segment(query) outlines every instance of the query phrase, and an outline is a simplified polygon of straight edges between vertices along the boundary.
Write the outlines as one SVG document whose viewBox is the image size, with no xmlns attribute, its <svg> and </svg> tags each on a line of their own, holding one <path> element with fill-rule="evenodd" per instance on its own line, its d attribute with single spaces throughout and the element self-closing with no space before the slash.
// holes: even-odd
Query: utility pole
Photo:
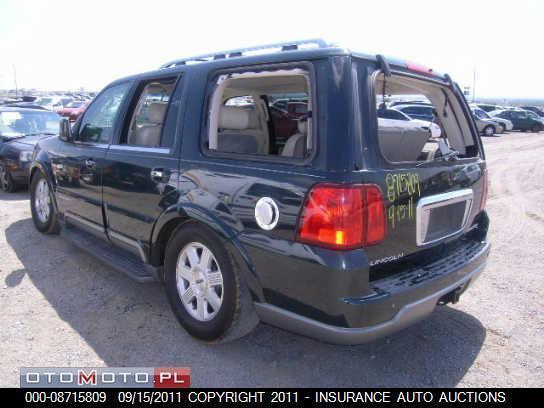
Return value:
<svg viewBox="0 0 544 408">
<path fill-rule="evenodd" d="M 472 101 L 474 104 L 475 100 L 476 88 L 475 82 L 476 84 L 476 68 L 474 65 L 473 74 L 473 79 L 472 96 Z"/>
<path fill-rule="evenodd" d="M 12 65 L 14 78 L 15 88 L 15 97 L 18 98 L 18 89 L 17 80 L 15 64 Z"/>
</svg>

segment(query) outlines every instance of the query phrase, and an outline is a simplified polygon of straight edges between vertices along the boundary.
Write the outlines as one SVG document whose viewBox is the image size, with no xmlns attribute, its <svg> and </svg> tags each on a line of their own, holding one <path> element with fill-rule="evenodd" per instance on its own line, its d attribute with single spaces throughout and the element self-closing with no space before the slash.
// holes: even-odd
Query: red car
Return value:
<svg viewBox="0 0 544 408">
<path fill-rule="evenodd" d="M 76 121 L 80 115 L 84 112 L 90 101 L 72 101 L 65 107 L 57 111 L 58 114 L 69 119 L 71 121 Z"/>
</svg>

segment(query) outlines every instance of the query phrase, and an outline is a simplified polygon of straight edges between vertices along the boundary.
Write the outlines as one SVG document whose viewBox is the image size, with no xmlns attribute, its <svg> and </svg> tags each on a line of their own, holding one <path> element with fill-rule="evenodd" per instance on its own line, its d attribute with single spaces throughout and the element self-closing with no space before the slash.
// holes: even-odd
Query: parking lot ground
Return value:
<svg viewBox="0 0 544 408">
<path fill-rule="evenodd" d="M 426 320 L 390 337 L 365 345 L 345 347 L 325 344 L 261 324 L 251 335 L 232 343 L 211 346 L 194 340 L 179 327 L 169 308 L 162 289 L 158 284 L 144 285 L 136 283 L 82 252 L 61 238 L 42 236 L 32 226 L 27 193 L 0 194 L 0 348 L 2 355 L 0 370 L 0 386 L 19 386 L 18 367 L 71 366 L 174 366 L 192 368 L 192 386 L 344 386 L 361 387 L 384 386 L 521 386 L 544 387 L 544 224 L 544 134 L 512 133 L 484 139 L 491 181 L 488 208 L 491 220 L 490 238 L 493 246 L 487 269 L 473 287 L 453 306 L 440 307 Z"/>
</svg>

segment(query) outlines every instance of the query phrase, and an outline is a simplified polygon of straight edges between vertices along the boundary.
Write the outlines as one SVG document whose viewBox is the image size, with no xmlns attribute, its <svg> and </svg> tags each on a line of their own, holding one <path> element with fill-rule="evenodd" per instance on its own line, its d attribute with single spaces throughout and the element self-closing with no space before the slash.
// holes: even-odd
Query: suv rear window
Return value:
<svg viewBox="0 0 544 408">
<path fill-rule="evenodd" d="M 391 162 L 431 162 L 447 155 L 454 155 L 460 158 L 473 157 L 479 153 L 469 124 L 459 101 L 450 88 L 428 80 L 419 79 L 399 74 L 394 74 L 390 77 L 385 77 L 381 72 L 375 76 L 374 86 L 376 98 L 379 146 L 385 158 Z M 409 120 L 399 120 L 386 113 L 392 109 L 398 111 L 407 116 Z"/>
</svg>

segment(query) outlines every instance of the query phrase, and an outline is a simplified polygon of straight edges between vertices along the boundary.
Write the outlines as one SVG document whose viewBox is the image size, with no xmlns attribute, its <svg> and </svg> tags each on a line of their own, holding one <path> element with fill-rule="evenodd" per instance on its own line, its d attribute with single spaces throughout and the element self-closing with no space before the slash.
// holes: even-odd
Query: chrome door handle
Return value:
<svg viewBox="0 0 544 408">
<path fill-rule="evenodd" d="M 150 173 L 151 178 L 155 181 L 163 182 L 168 178 L 168 174 L 162 169 L 152 169 Z"/>
</svg>

